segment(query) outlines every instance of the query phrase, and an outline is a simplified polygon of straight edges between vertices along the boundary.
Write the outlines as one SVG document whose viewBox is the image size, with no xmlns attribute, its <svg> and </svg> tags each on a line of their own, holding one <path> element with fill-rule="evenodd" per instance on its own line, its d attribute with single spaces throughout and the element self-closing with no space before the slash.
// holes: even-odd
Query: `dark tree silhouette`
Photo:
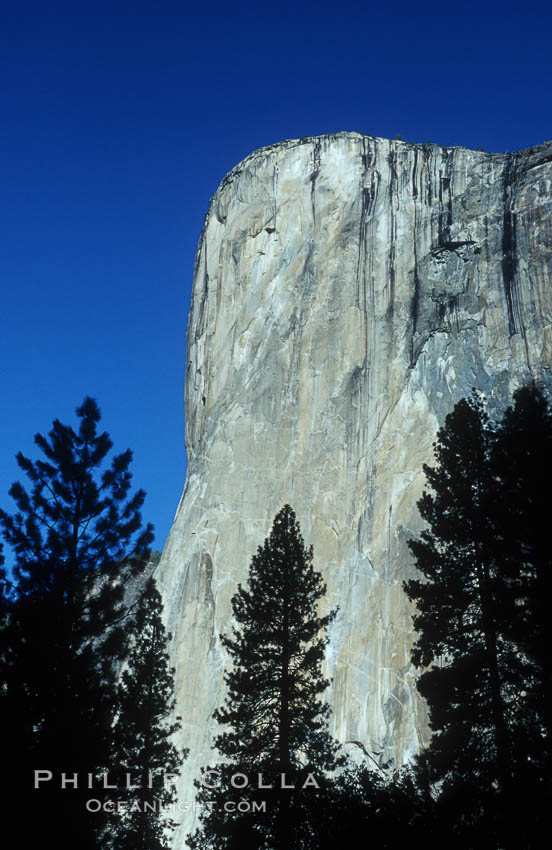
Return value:
<svg viewBox="0 0 552 850">
<path fill-rule="evenodd" d="M 338 846 L 355 848 L 369 846 L 390 850 L 411 844 L 435 850 L 452 846 L 449 835 L 442 834 L 433 800 L 427 793 L 423 783 L 412 767 L 405 767 L 391 774 L 386 771 L 376 771 L 366 766 L 349 766 L 335 778 L 325 804 L 317 813 L 318 850 L 330 850 Z"/>
<path fill-rule="evenodd" d="M 327 730 L 329 708 L 318 699 L 330 682 L 321 675 L 326 641 L 325 631 L 337 612 L 320 617 L 317 611 L 318 603 L 325 593 L 325 585 L 312 564 L 312 547 L 306 550 L 293 509 L 286 505 L 275 518 L 271 533 L 251 561 L 247 590 L 240 585 L 232 601 L 234 617 L 238 625 L 222 640 L 230 655 L 233 666 L 224 676 L 229 690 L 225 705 L 215 713 L 215 719 L 229 729 L 216 738 L 215 747 L 226 762 L 224 773 L 226 777 L 239 772 L 248 777 L 251 785 L 240 795 L 226 780 L 218 790 L 202 788 L 198 797 L 200 802 L 214 801 L 213 811 L 204 814 L 201 828 L 189 842 L 192 848 L 268 847 L 297 848 L 316 846 L 312 825 L 305 819 L 310 791 L 315 791 L 308 774 L 322 787 L 329 772 L 335 767 L 337 748 Z M 245 793 L 251 802 L 267 802 L 267 814 L 252 813 L 240 817 L 224 811 L 224 801 L 236 804 Z M 259 773 L 265 785 L 273 784 L 273 790 L 256 789 Z M 295 784 L 295 791 L 281 789 L 283 774 L 285 784 Z"/>
<path fill-rule="evenodd" d="M 150 577 L 140 598 L 129 626 L 133 644 L 117 689 L 116 710 L 117 718 L 113 735 L 114 744 L 112 762 L 116 766 L 119 787 L 126 790 L 116 792 L 122 807 L 121 814 L 112 819 L 107 845 L 117 850 L 169 850 L 168 835 L 175 825 L 171 817 L 164 816 L 162 808 L 174 802 L 176 798 L 175 784 L 185 755 L 179 752 L 170 739 L 180 728 L 179 718 L 170 721 L 175 706 L 174 691 L 174 669 L 170 668 L 167 647 L 172 635 L 166 633 L 162 620 L 162 602 L 154 580 Z"/>
<path fill-rule="evenodd" d="M 15 699 L 18 683 L 15 652 L 17 644 L 15 639 L 17 632 L 13 625 L 13 608 L 14 598 L 13 587 L 3 566 L 4 561 L 2 544 L 0 542 L 0 712 L 5 732 L 0 749 L 4 769 L 0 783 L 0 793 L 7 811 L 12 810 L 17 798 L 13 784 L 13 771 L 21 756 L 18 748 L 22 737 L 18 733 L 22 725 L 21 708 L 24 703 L 21 698 Z"/>
<path fill-rule="evenodd" d="M 497 557 L 505 590 L 501 614 L 507 639 L 516 647 L 516 656 L 523 673 L 520 685 L 514 681 L 511 686 L 517 699 L 518 722 L 512 744 L 512 760 L 515 767 L 516 803 L 525 810 L 524 839 L 526 847 L 540 846 L 539 828 L 546 825 L 548 802 L 552 797 L 552 624 L 548 603 L 552 590 L 552 559 L 549 534 L 549 502 L 547 495 L 552 475 L 552 416 L 548 402 L 542 391 L 535 384 L 520 388 L 514 395 L 514 403 L 506 411 L 500 423 L 492 451 L 493 472 L 501 492 L 492 507 L 495 520 Z"/>
<path fill-rule="evenodd" d="M 10 666 L 10 652 L 11 648 L 7 638 L 9 625 L 12 614 L 11 613 L 13 594 L 11 583 L 8 579 L 4 565 L 3 547 L 0 542 L 0 669 L 1 681 L 5 682 L 7 678 L 7 672 Z M 0 701 L 6 697 L 5 688 L 0 687 Z"/>
<path fill-rule="evenodd" d="M 550 416 L 543 395 L 533 386 L 516 392 L 514 405 L 495 426 L 491 424 L 478 397 L 459 402 L 439 432 L 435 446 L 436 467 L 424 467 L 432 492 L 426 492 L 417 505 L 429 528 L 409 544 L 424 579 L 405 583 L 406 593 L 418 604 L 414 624 L 419 634 L 412 656 L 415 664 L 428 668 L 419 679 L 418 689 L 428 701 L 433 738 L 425 758 L 434 783 L 440 782 L 440 813 L 465 846 L 532 848 L 531 829 L 520 817 L 518 807 L 527 788 L 543 800 L 544 776 L 537 754 L 547 741 L 545 695 L 549 672 L 550 632 L 541 600 L 550 580 L 549 557 L 545 545 L 545 515 L 537 488 L 552 471 Z M 531 822 L 538 817 L 533 805 Z"/>
<path fill-rule="evenodd" d="M 11 608 L 8 629 L 13 661 L 3 690 L 12 714 L 18 717 L 13 742 L 19 754 L 12 780 L 15 797 L 26 810 L 32 806 L 33 819 L 23 813 L 19 821 L 28 834 L 26 843 L 54 839 L 57 847 L 95 847 L 102 816 L 86 812 L 85 801 L 92 794 L 85 786 L 88 776 L 108 767 L 112 712 L 112 667 L 125 651 L 124 631 L 122 627 L 124 579 L 143 568 L 153 536 L 150 524 L 143 530 L 140 512 L 146 494 L 140 490 L 129 498 L 131 450 L 115 456 L 101 474 L 99 469 L 113 445 L 107 433 L 96 430 L 101 415 L 97 403 L 88 397 L 77 410 L 78 430 L 55 420 L 47 439 L 38 433 L 34 439 L 44 458 L 33 461 L 19 453 L 17 462 L 32 484 L 29 492 L 18 482 L 9 489 L 18 509 L 14 515 L 0 511 L 3 535 L 14 551 L 16 598 Z M 35 770 L 51 771 L 52 779 L 33 789 Z"/>
</svg>

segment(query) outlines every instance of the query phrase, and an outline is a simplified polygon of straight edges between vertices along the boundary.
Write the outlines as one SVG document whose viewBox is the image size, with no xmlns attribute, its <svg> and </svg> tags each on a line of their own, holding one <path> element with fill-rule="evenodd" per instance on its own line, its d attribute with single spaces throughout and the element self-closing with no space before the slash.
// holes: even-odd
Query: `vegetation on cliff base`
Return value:
<svg viewBox="0 0 552 850">
<path fill-rule="evenodd" d="M 226 674 L 227 699 L 214 715 L 224 729 L 214 742 L 225 765 L 205 769 L 197 800 L 205 805 L 200 827 L 188 841 L 193 849 L 326 850 L 340 842 L 351 846 L 367 840 L 389 850 L 412 840 L 431 847 L 537 850 L 541 846 L 552 786 L 552 621 L 548 611 L 552 574 L 548 534 L 549 504 L 546 495 L 552 475 L 552 415 L 545 394 L 532 384 L 518 390 L 503 417 L 491 422 L 482 395 L 459 401 L 436 436 L 434 465 L 424 467 L 429 487 L 417 505 L 427 528 L 410 545 L 420 577 L 405 583 L 405 591 L 416 606 L 414 621 L 418 636 L 411 658 L 420 669 L 419 688 L 429 707 L 432 741 L 412 766 L 396 773 L 344 766 L 328 730 L 329 709 L 320 699 L 329 682 L 321 675 L 328 628 L 337 612 L 319 616 L 318 607 L 326 589 L 304 544 L 294 512 L 288 505 L 276 516 L 271 533 L 252 561 L 247 589 L 239 586 L 232 603 L 236 628 L 221 639 L 232 663 Z M 107 433 L 98 433 L 99 409 L 91 398 L 78 408 L 79 427 L 76 431 L 56 420 L 48 437 L 35 437 L 44 457 L 36 461 L 17 456 L 31 486 L 13 485 L 10 492 L 18 508 L 13 515 L 0 510 L 2 534 L 15 556 L 14 581 L 0 569 L 0 704 L 5 722 L 4 757 L 10 767 L 4 801 L 18 821 L 21 843 L 32 846 L 54 836 L 57 847 L 167 850 L 171 824 L 150 811 L 114 818 L 86 811 L 86 798 L 107 799 L 99 787 L 90 790 L 81 778 L 111 770 L 119 783 L 123 766 L 141 788 L 135 793 L 108 791 L 127 805 L 137 798 L 174 801 L 174 791 L 143 793 L 146 772 L 179 772 L 182 756 L 170 742 L 179 725 L 169 719 L 174 707 L 159 594 L 149 580 L 128 613 L 123 600 L 126 578 L 140 573 L 149 555 L 152 530 L 141 525 L 142 490 L 131 496 L 130 451 L 114 457 L 103 473 L 98 472 L 112 446 Z M 34 769 L 52 771 L 52 780 L 33 790 Z M 117 689 L 114 677 L 124 655 L 128 659 Z"/>
<path fill-rule="evenodd" d="M 213 715 L 226 730 L 216 738 L 215 745 L 225 762 L 224 768 L 207 768 L 203 776 L 209 778 L 209 770 L 223 773 L 225 780 L 218 789 L 200 787 L 198 800 L 205 805 L 212 803 L 213 809 L 204 813 L 200 829 L 189 842 L 194 849 L 246 847 L 304 848 L 317 846 L 315 820 L 307 814 L 317 806 L 329 773 L 337 764 L 337 745 L 326 730 L 330 708 L 319 699 L 329 683 L 322 674 L 327 628 L 336 615 L 335 610 L 324 616 L 318 614 L 318 604 L 325 592 L 325 586 L 319 573 L 314 570 L 312 548 L 305 547 L 294 512 L 287 504 L 276 516 L 270 534 L 251 561 L 247 589 L 240 585 L 231 602 L 236 626 L 222 641 L 232 660 L 232 667 L 226 672 L 227 696 L 224 706 Z M 266 811 L 242 816 L 236 813 L 240 800 L 245 795 L 250 803 L 266 804 Z M 233 787 L 231 777 L 237 774 L 247 777 L 250 784 L 244 792 Z M 261 774 L 262 784 L 273 788 L 257 788 Z"/>
<path fill-rule="evenodd" d="M 115 706 L 116 721 L 113 727 L 111 761 L 120 789 L 117 794 L 122 811 L 110 820 L 106 845 L 115 850 L 168 850 L 170 844 L 168 836 L 176 824 L 172 818 L 160 816 L 159 806 L 169 806 L 176 801 L 176 782 L 186 753 L 180 752 L 171 740 L 181 727 L 180 718 L 171 721 L 175 706 L 174 691 L 174 669 L 170 668 L 167 647 L 172 635 L 166 633 L 162 620 L 162 602 L 154 580 L 150 576 L 140 597 L 128 626 L 129 633 L 132 637 L 130 651 L 117 686 Z M 128 788 L 125 779 L 127 772 L 136 788 Z M 131 807 L 137 802 L 136 811 Z"/>
<path fill-rule="evenodd" d="M 491 423 L 478 396 L 458 402 L 435 440 L 435 467 L 424 467 L 430 489 L 417 504 L 428 528 L 410 546 L 423 579 L 407 582 L 404 590 L 418 607 L 413 621 L 419 635 L 411 658 L 424 669 L 417 687 L 428 702 L 433 738 L 422 759 L 430 774 L 440 818 L 459 847 L 539 848 L 547 801 L 552 798 L 551 767 L 552 629 L 547 604 L 552 586 L 547 490 L 552 476 L 552 418 L 546 396 L 534 385 L 516 391 L 512 405 L 498 422 Z"/>
<path fill-rule="evenodd" d="M 18 481 L 9 490 L 18 510 L 13 514 L 0 510 L 2 532 L 14 555 L 13 581 L 1 575 L 0 703 L 4 722 L 5 805 L 16 822 L 21 846 L 41 846 L 45 839 L 60 849 L 109 847 L 112 835 L 106 832 L 106 813 L 87 808 L 88 799 L 107 800 L 118 791 L 103 791 L 100 775 L 114 769 L 113 722 L 115 715 L 135 733 L 135 756 L 141 743 L 138 715 L 140 688 L 159 687 L 156 699 L 170 706 L 168 674 L 163 669 L 163 636 L 159 626 L 159 602 L 151 585 L 137 607 L 135 622 L 126 617 L 125 584 L 144 569 L 153 537 L 151 525 L 142 526 L 141 511 L 146 494 L 141 490 L 131 494 L 130 449 L 107 460 L 112 444 L 107 432 L 99 432 L 100 412 L 96 401 L 87 397 L 77 411 L 77 430 L 56 420 L 47 438 L 38 433 L 34 439 L 43 456 L 34 461 L 19 453 L 18 464 L 29 480 L 28 490 Z M 116 696 L 115 673 L 128 649 L 131 627 L 143 630 L 130 659 L 136 676 L 134 714 L 124 695 L 132 689 L 128 676 Z M 156 726 L 156 714 L 150 710 L 149 742 L 156 741 L 158 761 L 171 751 L 159 749 L 164 730 Z M 150 636 L 150 650 L 156 653 L 156 670 L 147 671 L 147 648 L 144 642 Z M 36 788 L 35 773 L 38 769 L 42 780 Z"/>
</svg>

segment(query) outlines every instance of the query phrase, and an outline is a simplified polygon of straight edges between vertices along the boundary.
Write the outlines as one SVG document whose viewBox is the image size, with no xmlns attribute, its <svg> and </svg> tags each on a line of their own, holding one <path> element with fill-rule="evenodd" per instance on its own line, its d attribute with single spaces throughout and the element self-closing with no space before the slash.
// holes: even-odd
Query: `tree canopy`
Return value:
<svg viewBox="0 0 552 850">
<path fill-rule="evenodd" d="M 175 705 L 174 690 L 174 669 L 169 667 L 168 646 L 172 634 L 167 634 L 162 622 L 162 602 L 154 580 L 150 576 L 138 602 L 128 627 L 131 637 L 131 648 L 118 684 L 115 709 L 116 721 L 113 732 L 112 762 L 121 788 L 117 795 L 124 810 L 110 821 L 109 846 L 116 850 L 169 850 L 168 835 L 176 824 L 170 816 L 164 816 L 162 808 L 174 803 L 176 798 L 175 784 L 185 755 L 173 744 L 172 737 L 181 727 L 180 718 L 172 720 Z M 131 779 L 131 788 L 124 781 L 127 773 Z"/>
<path fill-rule="evenodd" d="M 304 818 L 306 793 L 303 786 L 323 785 L 328 772 L 336 766 L 337 748 L 327 729 L 329 708 L 319 699 L 329 683 L 322 673 L 327 628 L 337 612 L 319 616 L 318 604 L 325 592 L 325 586 L 319 573 L 314 570 L 312 548 L 305 547 L 294 512 L 287 504 L 276 516 L 270 534 L 251 561 L 247 589 L 240 585 L 231 602 L 236 626 L 221 639 L 233 662 L 225 674 L 227 697 L 224 706 L 215 712 L 215 717 L 226 730 L 216 738 L 215 746 L 224 761 L 224 776 L 243 773 L 255 787 L 260 773 L 264 784 L 273 786 L 272 790 L 246 789 L 250 800 L 267 802 L 267 813 L 240 817 L 224 812 L 224 802 L 240 800 L 228 781 L 217 791 L 202 788 L 198 798 L 201 802 L 216 801 L 213 811 L 204 815 L 201 829 L 190 842 L 193 848 L 229 848 L 234 846 L 294 848 L 310 847 L 314 839 Z M 286 784 L 295 784 L 295 791 L 282 789 L 282 775 Z"/>
<path fill-rule="evenodd" d="M 122 621 L 125 578 L 140 571 L 147 560 L 153 535 L 151 525 L 142 527 L 141 511 L 145 496 L 142 489 L 131 495 L 130 449 L 105 461 L 113 445 L 107 433 L 98 431 L 100 412 L 96 401 L 88 396 L 76 411 L 79 423 L 76 430 L 56 419 L 47 437 L 37 434 L 34 441 L 43 456 L 34 461 L 18 453 L 17 462 L 30 484 L 14 483 L 9 491 L 18 508 L 14 514 L 0 510 L 2 534 L 14 553 L 14 590 L 4 634 L 12 649 L 6 671 L 2 698 L 13 721 L 9 750 L 17 769 L 11 779 L 15 806 L 28 806 L 31 792 L 36 818 L 21 818 L 30 842 L 55 832 L 56 847 L 93 847 L 102 817 L 88 815 L 84 806 L 86 777 L 108 767 L 113 703 L 113 668 L 127 649 Z M 53 779 L 34 789 L 34 770 L 50 770 Z M 62 774 L 70 778 L 64 789 Z M 77 773 L 77 786 L 71 781 Z"/>
<path fill-rule="evenodd" d="M 410 545 L 422 578 L 405 583 L 406 592 L 418 607 L 413 621 L 419 635 L 411 658 L 424 669 L 417 687 L 428 702 L 433 738 L 425 758 L 436 787 L 440 788 L 441 811 L 446 811 L 455 832 L 468 844 L 485 834 L 488 847 L 532 847 L 524 821 L 520 837 L 519 800 L 544 799 L 545 777 L 550 767 L 550 630 L 543 600 L 550 581 L 550 558 L 546 544 L 546 518 L 542 500 L 543 487 L 552 472 L 552 421 L 545 396 L 536 386 L 528 386 L 514 393 L 514 403 L 498 422 L 491 423 L 480 397 L 461 400 L 447 417 L 435 443 L 435 467 L 423 467 L 431 490 L 424 493 L 417 506 L 428 527 Z M 538 819 L 539 805 L 531 805 L 532 821 Z"/>
</svg>

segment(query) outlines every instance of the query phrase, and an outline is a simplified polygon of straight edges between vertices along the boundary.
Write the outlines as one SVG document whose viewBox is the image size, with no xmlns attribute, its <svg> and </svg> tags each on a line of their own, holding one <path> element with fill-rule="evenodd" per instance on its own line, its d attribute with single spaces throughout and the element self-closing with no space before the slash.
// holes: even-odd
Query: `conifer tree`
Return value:
<svg viewBox="0 0 552 850">
<path fill-rule="evenodd" d="M 213 716 L 228 730 L 216 737 L 215 746 L 224 761 L 224 778 L 219 789 L 201 788 L 198 800 L 206 805 L 213 801 L 213 809 L 204 814 L 201 828 L 189 842 L 196 849 L 245 847 L 289 849 L 316 847 L 313 826 L 308 817 L 309 804 L 307 786 L 323 786 L 328 774 L 336 765 L 337 746 L 326 729 L 330 708 L 319 700 L 329 683 L 322 675 L 327 626 L 335 618 L 336 610 L 319 617 L 318 604 L 325 592 L 325 584 L 312 566 L 313 552 L 305 547 L 294 512 L 287 504 L 276 517 L 270 534 L 251 561 L 247 589 L 240 585 L 231 602 L 236 625 L 222 640 L 230 655 L 233 666 L 224 674 L 228 691 L 225 704 Z M 248 813 L 240 817 L 224 811 L 225 801 L 237 806 L 244 795 L 254 803 L 267 802 L 267 814 Z M 234 791 L 227 778 L 237 773 L 247 776 L 250 783 L 246 791 Z M 273 785 L 272 790 L 258 789 L 259 775 L 263 785 Z M 281 788 L 282 783 L 295 786 L 295 791 Z"/>
<path fill-rule="evenodd" d="M 102 816 L 87 813 L 85 803 L 91 792 L 83 786 L 88 776 L 108 767 L 112 714 L 112 674 L 114 662 L 125 653 L 125 635 L 121 624 L 124 577 L 138 572 L 145 565 L 153 536 L 150 524 L 143 529 L 140 511 L 146 496 L 141 489 L 131 496 L 130 450 L 118 455 L 100 472 L 113 443 L 106 432 L 98 433 L 99 407 L 90 397 L 77 410 L 79 425 L 77 431 L 56 419 L 47 439 L 38 433 L 34 441 L 44 456 L 34 461 L 18 453 L 17 462 L 31 483 L 30 491 L 17 481 L 9 490 L 18 507 L 15 515 L 0 511 L 3 536 L 14 551 L 16 595 L 10 611 L 9 631 L 12 642 L 12 665 L 3 689 L 12 714 L 18 717 L 16 734 L 20 756 L 11 777 L 13 790 L 25 810 L 31 806 L 36 816 L 20 818 L 29 847 L 47 837 L 59 847 L 95 847 Z M 34 770 L 50 771 L 53 777 L 34 788 Z M 62 773 L 68 780 L 63 788 Z"/>
<path fill-rule="evenodd" d="M 115 850 L 168 850 L 168 835 L 175 825 L 173 819 L 163 815 L 163 808 L 174 802 L 176 797 L 175 784 L 185 753 L 180 753 L 170 739 L 180 728 L 179 718 L 171 722 L 171 716 L 175 706 L 174 691 L 174 669 L 170 668 L 167 647 L 172 635 L 166 633 L 162 620 L 162 600 L 152 577 L 148 580 L 128 628 L 132 637 L 132 647 L 118 686 L 116 704 L 117 719 L 113 732 L 113 750 L 112 761 L 117 767 L 119 789 L 117 796 L 122 805 L 122 813 L 112 819 L 110 831 L 110 846 Z"/>
<path fill-rule="evenodd" d="M 526 823 L 521 821 L 516 806 L 530 787 L 530 797 L 544 799 L 544 778 L 551 762 L 543 752 L 550 738 L 546 730 L 546 683 L 549 679 L 550 626 L 541 600 L 550 586 L 550 557 L 546 543 L 546 512 L 539 494 L 552 471 L 552 423 L 544 397 L 535 387 L 525 387 L 514 394 L 515 403 L 498 423 L 491 424 L 478 397 L 459 401 L 439 432 L 435 445 L 436 466 L 424 468 L 432 492 L 425 492 L 417 505 L 428 526 L 410 546 L 424 579 L 405 583 L 406 593 L 418 604 L 414 622 L 419 635 L 412 654 L 414 663 L 425 668 L 417 687 L 428 702 L 433 739 L 425 757 L 433 782 L 440 785 L 440 813 L 447 819 L 462 847 L 480 841 L 487 847 L 533 847 Z M 538 819 L 533 805 L 532 823 Z"/>
<path fill-rule="evenodd" d="M 0 714 L 5 730 L 9 730 L 9 734 L 3 734 L 0 753 L 4 767 L 0 784 L 0 794 L 7 811 L 12 811 L 17 801 L 17 792 L 13 786 L 12 770 L 22 756 L 19 750 L 22 737 L 18 732 L 22 724 L 21 710 L 23 703 L 22 699 L 15 699 L 17 684 L 18 672 L 15 667 L 16 631 L 13 625 L 13 588 L 4 566 L 3 548 L 0 542 Z"/>
<path fill-rule="evenodd" d="M 465 796 L 471 788 L 481 800 L 486 794 L 490 798 L 484 805 L 492 807 L 496 827 L 504 812 L 503 800 L 511 785 L 510 768 L 510 731 L 507 724 L 504 682 L 506 668 L 514 660 L 510 649 L 502 640 L 497 619 L 499 586 L 493 549 L 490 507 L 495 496 L 489 456 L 490 434 L 489 424 L 479 399 L 458 402 L 439 433 L 435 445 L 436 468 L 423 467 L 433 493 L 425 492 L 418 504 L 421 515 L 430 527 L 409 544 L 425 581 L 411 581 L 404 585 L 409 597 L 416 601 L 418 610 L 413 622 L 419 634 L 413 653 L 413 663 L 426 666 L 435 661 L 446 660 L 421 676 L 417 687 L 429 702 L 431 727 L 434 731 L 429 759 L 435 778 L 444 780 L 444 790 L 454 783 L 456 797 Z"/>
<path fill-rule="evenodd" d="M 516 699 L 518 720 L 512 744 L 512 759 L 515 766 L 516 800 L 525 810 L 532 829 L 525 828 L 525 840 L 530 847 L 528 834 L 536 836 L 534 845 L 539 846 L 539 822 L 544 827 L 548 816 L 548 802 L 552 797 L 552 623 L 548 603 L 552 592 L 552 558 L 549 535 L 549 501 L 547 496 L 552 476 L 552 415 L 546 396 L 534 383 L 515 391 L 513 403 L 506 411 L 499 425 L 492 449 L 493 474 L 500 485 L 500 496 L 493 504 L 497 558 L 500 562 L 504 590 L 501 614 L 507 639 L 515 645 L 518 664 L 522 672 L 521 683 L 514 681 L 510 687 Z"/>
</svg>

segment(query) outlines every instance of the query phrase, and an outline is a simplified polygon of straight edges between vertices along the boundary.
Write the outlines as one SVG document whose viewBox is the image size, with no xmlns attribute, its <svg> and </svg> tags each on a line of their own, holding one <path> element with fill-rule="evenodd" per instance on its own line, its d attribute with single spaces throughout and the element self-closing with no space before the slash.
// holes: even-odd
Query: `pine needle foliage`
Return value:
<svg viewBox="0 0 552 850">
<path fill-rule="evenodd" d="M 423 756 L 435 787 L 439 787 L 439 809 L 463 847 L 483 840 L 486 847 L 517 848 L 538 847 L 516 808 L 522 798 L 532 826 L 544 817 L 542 802 L 551 793 L 550 776 L 552 634 L 547 606 L 552 572 L 548 534 L 547 504 L 542 500 L 552 473 L 552 419 L 546 398 L 534 384 L 516 391 L 513 405 L 494 423 L 487 417 L 483 399 L 477 395 L 461 400 L 447 417 L 434 445 L 435 465 L 424 467 L 429 487 L 417 505 L 427 528 L 409 544 L 422 578 L 405 583 L 405 591 L 418 608 L 413 620 L 418 636 L 412 655 L 413 663 L 424 668 L 417 687 L 428 702 L 433 735 L 429 749 Z"/>
<path fill-rule="evenodd" d="M 11 646 L 11 662 L 3 692 L 11 716 L 15 718 L 11 741 L 16 768 L 11 778 L 14 797 L 27 807 L 31 792 L 36 819 L 21 818 L 30 846 L 48 836 L 59 847 L 94 847 L 102 816 L 86 814 L 85 800 L 90 794 L 82 785 L 87 773 L 95 775 L 108 765 L 113 704 L 112 682 L 114 665 L 126 652 L 123 599 L 125 578 L 140 572 L 148 560 L 153 526 L 142 527 L 141 510 L 146 495 L 141 489 L 131 495 L 130 450 L 106 459 L 113 445 L 108 433 L 99 431 L 100 411 L 96 401 L 88 396 L 76 411 L 79 422 L 76 430 L 56 419 L 47 437 L 37 434 L 34 441 L 43 455 L 34 461 L 19 453 L 16 460 L 29 481 L 27 488 L 17 481 L 9 491 L 18 508 L 14 515 L 0 509 L 1 533 L 14 552 L 14 591 L 6 633 Z M 34 769 L 50 770 L 55 778 L 45 788 L 33 789 Z M 60 788 L 61 773 L 80 776 L 80 787 Z"/>
<path fill-rule="evenodd" d="M 175 825 L 174 819 L 163 814 L 163 809 L 176 801 L 175 784 L 186 753 L 178 751 L 171 738 L 181 727 L 180 718 L 172 719 L 175 706 L 174 689 L 174 669 L 169 666 L 168 646 L 172 634 L 167 634 L 162 621 L 162 602 L 154 580 L 149 578 L 128 628 L 133 637 L 131 650 L 118 686 L 116 704 L 117 721 L 113 733 L 114 746 L 112 762 L 117 768 L 119 787 L 130 786 L 123 793 L 117 792 L 122 812 L 112 819 L 110 834 L 112 850 L 169 850 L 169 836 Z M 131 782 L 125 783 L 127 774 Z"/>
<path fill-rule="evenodd" d="M 337 746 L 327 730 L 329 709 L 319 698 L 330 683 L 322 674 L 328 626 L 336 616 L 336 609 L 321 617 L 317 607 L 326 590 L 323 580 L 313 567 L 313 550 L 305 547 L 294 511 L 287 504 L 276 516 L 269 536 L 251 561 L 247 589 L 239 585 L 231 604 L 236 625 L 221 639 L 231 658 L 232 666 L 226 673 L 227 695 L 225 705 L 214 713 L 215 720 L 228 729 L 215 738 L 215 747 L 223 758 L 225 779 L 216 791 L 200 788 L 199 803 L 213 803 L 212 811 L 204 813 L 201 828 L 189 842 L 194 849 L 244 847 L 275 848 L 308 848 L 314 839 L 308 820 L 308 791 L 302 789 L 310 773 L 321 788 L 337 763 Z M 224 802 L 238 804 L 245 793 L 252 802 L 267 802 L 266 814 L 240 815 L 224 813 Z M 255 787 L 239 794 L 226 779 L 237 772 L 243 773 Z M 273 790 L 256 790 L 259 774 L 263 784 L 272 784 Z M 283 774 L 286 783 L 295 785 L 293 792 L 281 789 Z"/>
</svg>

